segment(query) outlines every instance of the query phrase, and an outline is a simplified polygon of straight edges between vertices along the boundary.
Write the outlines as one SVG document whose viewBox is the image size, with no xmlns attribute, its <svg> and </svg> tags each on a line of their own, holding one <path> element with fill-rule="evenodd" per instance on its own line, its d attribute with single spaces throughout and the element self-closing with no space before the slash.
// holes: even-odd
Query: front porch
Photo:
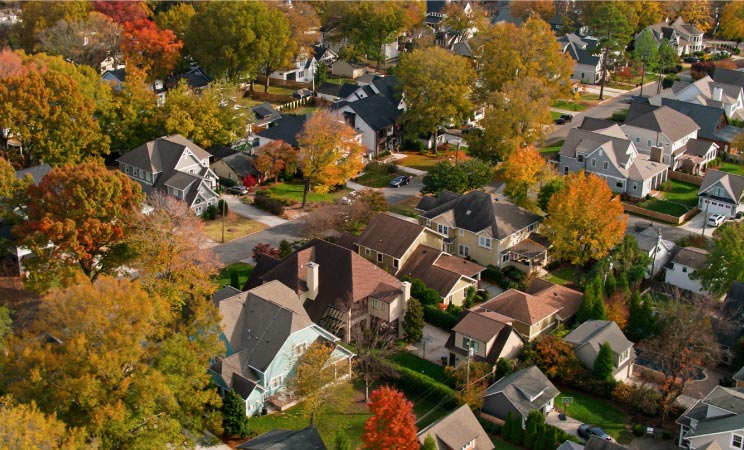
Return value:
<svg viewBox="0 0 744 450">
<path fill-rule="evenodd" d="M 511 265 L 529 273 L 537 272 L 539 274 L 545 272 L 544 266 L 548 263 L 548 247 L 537 241 L 537 239 L 543 240 L 533 234 L 530 237 L 507 249 L 501 255 L 502 266 Z"/>
</svg>

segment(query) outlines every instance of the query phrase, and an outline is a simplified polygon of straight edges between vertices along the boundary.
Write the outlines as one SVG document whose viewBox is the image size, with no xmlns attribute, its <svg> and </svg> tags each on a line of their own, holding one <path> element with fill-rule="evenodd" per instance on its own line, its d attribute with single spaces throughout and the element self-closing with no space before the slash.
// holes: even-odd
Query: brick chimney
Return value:
<svg viewBox="0 0 744 450">
<path fill-rule="evenodd" d="M 312 262 L 308 262 L 306 265 L 306 275 L 307 281 L 306 281 L 308 289 L 307 298 L 311 300 L 315 300 L 318 294 L 319 284 L 319 264 Z"/>
</svg>

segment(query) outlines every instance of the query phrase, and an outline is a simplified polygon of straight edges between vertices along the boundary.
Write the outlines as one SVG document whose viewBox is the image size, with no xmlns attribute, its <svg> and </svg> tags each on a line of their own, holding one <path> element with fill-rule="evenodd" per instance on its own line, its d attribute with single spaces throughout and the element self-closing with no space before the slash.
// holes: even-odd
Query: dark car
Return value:
<svg viewBox="0 0 744 450">
<path fill-rule="evenodd" d="M 588 424 L 580 424 L 577 431 L 579 436 L 588 439 L 593 435 L 599 438 L 605 440 L 610 441 L 613 439 L 605 432 L 601 428 Z"/>
<path fill-rule="evenodd" d="M 573 117 L 571 114 L 563 114 L 559 117 L 562 119 L 566 122 L 571 122 Z"/>
<path fill-rule="evenodd" d="M 412 178 L 411 176 L 397 176 L 390 181 L 389 185 L 392 187 L 398 188 L 398 187 L 409 184 Z"/>
<path fill-rule="evenodd" d="M 701 61 L 701 59 L 693 56 L 694 57 L 687 57 L 683 60 L 686 62 L 691 63 L 696 63 Z"/>
<path fill-rule="evenodd" d="M 562 117 L 558 117 L 560 118 L 555 119 L 554 123 L 557 125 L 562 125 L 566 123 L 566 120 Z"/>
<path fill-rule="evenodd" d="M 248 189 L 244 186 L 240 185 L 236 185 L 236 186 L 229 187 L 226 192 L 236 195 L 244 195 L 248 193 Z"/>
</svg>

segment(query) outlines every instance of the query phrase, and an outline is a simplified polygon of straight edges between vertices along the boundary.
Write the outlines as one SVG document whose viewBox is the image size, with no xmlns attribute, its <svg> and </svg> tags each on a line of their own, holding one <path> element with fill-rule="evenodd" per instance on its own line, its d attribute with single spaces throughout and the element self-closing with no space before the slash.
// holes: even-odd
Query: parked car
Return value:
<svg viewBox="0 0 744 450">
<path fill-rule="evenodd" d="M 613 439 L 605 432 L 601 428 L 588 424 L 580 424 L 577 431 L 579 436 L 588 439 L 593 435 L 599 438 L 605 440 L 610 441 Z"/>
<path fill-rule="evenodd" d="M 554 123 L 557 125 L 562 125 L 566 123 L 566 120 L 562 117 L 558 117 L 560 118 L 555 119 Z"/>
<path fill-rule="evenodd" d="M 736 213 L 736 219 L 740 219 L 744 218 L 744 211 L 740 211 Z"/>
<path fill-rule="evenodd" d="M 241 185 L 237 185 L 227 188 L 227 192 L 232 194 L 241 196 L 247 194 L 248 190 L 245 186 Z"/>
<path fill-rule="evenodd" d="M 688 57 L 684 58 L 684 61 L 690 63 L 696 63 L 701 61 L 701 59 L 697 57 L 691 56 L 692 57 Z"/>
<path fill-rule="evenodd" d="M 708 217 L 707 221 L 707 225 L 713 227 L 717 227 L 721 225 L 725 221 L 725 217 L 723 215 L 717 214 L 713 214 Z"/>
<path fill-rule="evenodd" d="M 393 178 L 389 184 L 392 187 L 398 188 L 398 187 L 409 184 L 412 178 L 412 176 L 396 176 L 398 177 Z"/>
<path fill-rule="evenodd" d="M 566 122 L 571 122 L 573 117 L 571 114 L 563 114 L 559 117 L 562 119 Z"/>
</svg>

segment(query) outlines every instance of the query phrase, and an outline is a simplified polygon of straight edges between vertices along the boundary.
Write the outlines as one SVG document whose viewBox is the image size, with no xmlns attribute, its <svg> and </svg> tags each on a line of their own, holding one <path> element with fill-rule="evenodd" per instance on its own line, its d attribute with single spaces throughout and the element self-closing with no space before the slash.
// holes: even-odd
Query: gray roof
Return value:
<svg viewBox="0 0 744 450">
<path fill-rule="evenodd" d="M 584 445 L 579 444 L 570 440 L 566 440 L 555 450 L 583 450 L 585 449 Z"/>
<path fill-rule="evenodd" d="M 489 396 L 497 393 L 501 393 L 507 397 L 517 410 L 525 416 L 527 416 L 531 410 L 539 410 L 547 403 L 558 395 L 559 391 L 540 370 L 535 365 L 531 367 L 517 371 L 500 379 L 487 388 L 485 395 Z"/>
<path fill-rule="evenodd" d="M 706 261 L 709 253 L 705 250 L 694 247 L 686 247 L 681 249 L 673 259 L 674 263 L 683 265 L 697 269 L 701 269 L 707 267 Z"/>
<path fill-rule="evenodd" d="M 467 41 L 462 41 L 455 44 L 452 49 L 452 53 L 461 56 L 468 57 L 472 57 L 472 50 L 470 46 Z"/>
<path fill-rule="evenodd" d="M 307 115 L 297 116 L 287 115 L 275 120 L 270 127 L 257 133 L 258 136 L 273 140 L 281 140 L 295 147 L 299 146 L 297 139 L 297 135 L 301 132 L 307 119 Z"/>
<path fill-rule="evenodd" d="M 744 71 L 738 70 L 727 69 L 720 67 L 716 67 L 713 73 L 712 78 L 716 82 L 735 85 L 742 87 L 744 87 Z"/>
<path fill-rule="evenodd" d="M 732 377 L 733 380 L 738 381 L 744 381 L 744 366 L 738 370 Z"/>
<path fill-rule="evenodd" d="M 41 181 L 52 169 L 50 165 L 45 163 L 38 165 L 34 166 L 24 169 L 20 169 L 15 171 L 15 175 L 17 179 L 24 179 L 27 174 L 31 176 L 35 185 L 38 185 Z"/>
<path fill-rule="evenodd" d="M 563 51 L 569 54 L 573 60 L 580 64 L 595 66 L 599 63 L 600 59 L 599 55 L 595 54 L 594 50 L 598 43 L 598 39 L 586 37 L 583 38 L 573 33 L 569 33 L 556 39 L 562 47 Z"/>
<path fill-rule="evenodd" d="M 320 94 L 328 95 L 344 99 L 355 92 L 360 87 L 355 84 L 347 83 L 340 84 L 329 82 L 324 82 L 315 90 Z"/>
<path fill-rule="evenodd" d="M 744 193 L 744 178 L 738 175 L 711 169 L 712 170 L 707 170 L 698 192 L 699 195 L 706 192 L 716 184 L 720 182 L 721 186 L 725 189 L 732 198 L 738 201 Z"/>
<path fill-rule="evenodd" d="M 565 341 L 575 346 L 577 350 L 582 347 L 589 346 L 593 351 L 594 357 L 598 353 L 600 348 L 605 342 L 609 343 L 614 354 L 621 354 L 634 344 L 628 340 L 618 326 L 614 321 L 600 320 L 590 320 L 585 322 L 564 337 Z"/>
<path fill-rule="evenodd" d="M 258 173 L 253 164 L 254 158 L 246 153 L 239 152 L 223 158 L 222 161 L 232 169 L 236 174 L 242 178 L 249 174 L 254 175 Z"/>
<path fill-rule="evenodd" d="M 728 123 L 724 111 L 720 108 L 668 98 L 662 98 L 661 102 L 663 106 L 667 106 L 689 117 L 701 127 L 698 131 L 698 138 L 714 140 L 723 140 L 717 133 L 721 122 Z"/>
<path fill-rule="evenodd" d="M 495 448 L 489 437 L 468 405 L 466 404 L 420 431 L 418 435 L 419 442 L 423 444 L 427 436 L 432 436 L 435 440 L 437 450 L 461 449 L 471 441 L 475 440 L 475 449 L 480 450 L 490 450 Z"/>
<path fill-rule="evenodd" d="M 252 109 L 258 124 L 266 124 L 280 118 L 281 114 L 269 103 L 263 103 L 255 106 Z"/>
<path fill-rule="evenodd" d="M 236 449 L 249 450 L 327 450 L 317 429 L 312 425 L 300 430 L 291 430 L 277 429 L 271 430 L 248 441 L 237 446 Z"/>
<path fill-rule="evenodd" d="M 689 117 L 667 106 L 662 106 L 637 117 L 632 120 L 626 120 L 623 124 L 657 132 L 661 132 L 673 141 L 677 141 L 686 136 L 700 129 L 699 125 Z"/>
<path fill-rule="evenodd" d="M 353 111 L 356 114 L 375 131 L 381 130 L 395 124 L 402 112 L 397 106 L 397 104 L 392 101 L 385 95 L 380 94 L 366 97 L 362 99 L 351 102 L 340 102 L 333 105 L 334 110 L 348 105 Z"/>
<path fill-rule="evenodd" d="M 540 216 L 506 201 L 500 200 L 490 194 L 480 191 L 472 191 L 467 194 L 451 197 L 456 194 L 442 192 L 441 196 L 452 199 L 442 202 L 434 202 L 431 208 L 420 214 L 425 218 L 432 219 L 452 210 L 454 220 L 453 226 L 465 229 L 474 233 L 478 233 L 485 230 L 490 231 L 492 238 L 502 239 L 541 220 Z M 422 202 L 418 204 L 417 209 L 423 208 Z"/>
<path fill-rule="evenodd" d="M 590 437 L 585 446 L 584 445 L 584 450 L 629 450 L 629 448 L 607 440 L 600 438 L 596 436 L 590 436 Z"/>
<path fill-rule="evenodd" d="M 194 183 L 199 181 L 199 179 L 193 175 L 181 172 L 176 172 L 164 182 L 165 186 L 172 187 L 183 191 L 185 190 Z"/>
<path fill-rule="evenodd" d="M 677 423 L 692 427 L 689 436 L 699 436 L 722 433 L 744 428 L 744 388 L 729 388 L 721 386 L 715 386 L 706 397 L 698 401 L 691 407 L 678 419 Z M 728 413 L 723 413 L 716 411 L 715 415 L 709 415 L 709 410 L 711 406 Z"/>
</svg>

